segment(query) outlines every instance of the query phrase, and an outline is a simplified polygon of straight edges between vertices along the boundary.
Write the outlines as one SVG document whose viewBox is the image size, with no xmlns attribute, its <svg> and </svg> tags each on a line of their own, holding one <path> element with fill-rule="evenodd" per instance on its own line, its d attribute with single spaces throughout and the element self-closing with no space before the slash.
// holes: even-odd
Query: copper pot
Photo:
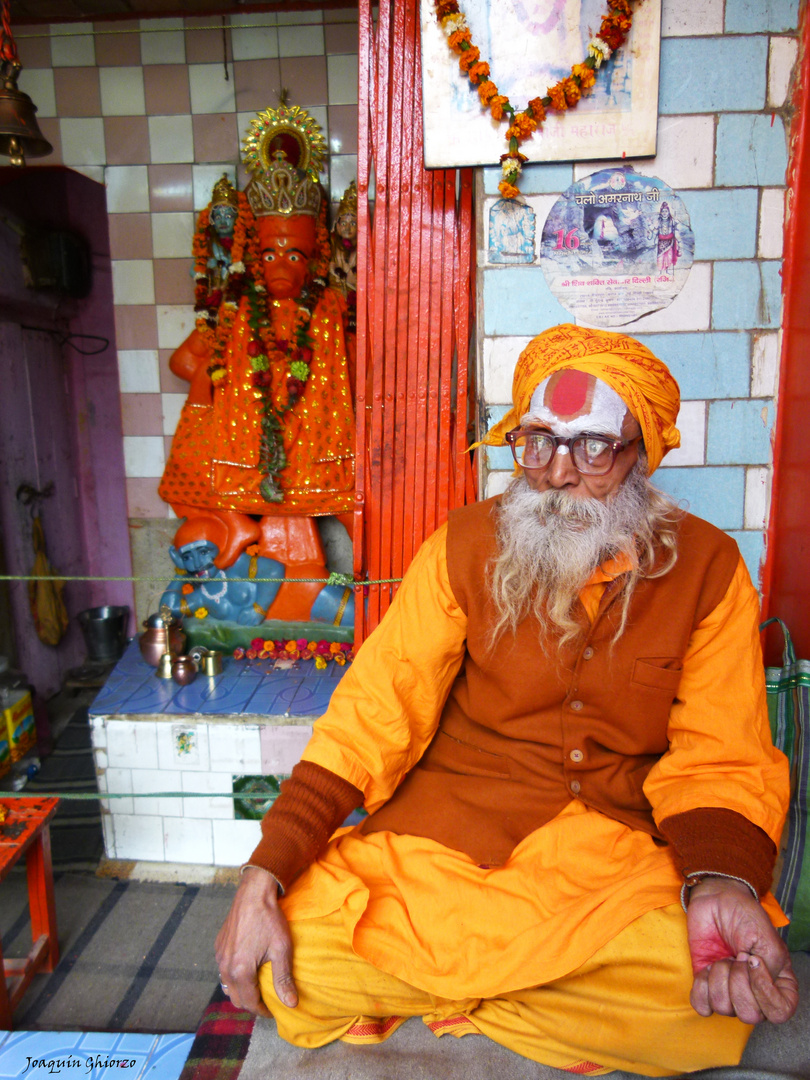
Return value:
<svg viewBox="0 0 810 1080">
<path fill-rule="evenodd" d="M 145 632 L 140 635 L 139 642 L 141 652 L 145 661 L 153 667 L 157 667 L 163 654 L 168 652 L 176 655 L 184 652 L 186 644 L 186 635 L 179 623 L 158 615 L 153 615 L 144 621 Z"/>
<path fill-rule="evenodd" d="M 183 655 L 175 657 L 172 663 L 172 677 L 177 684 L 186 685 L 192 682 L 196 676 L 198 671 L 198 666 L 190 656 Z"/>
</svg>

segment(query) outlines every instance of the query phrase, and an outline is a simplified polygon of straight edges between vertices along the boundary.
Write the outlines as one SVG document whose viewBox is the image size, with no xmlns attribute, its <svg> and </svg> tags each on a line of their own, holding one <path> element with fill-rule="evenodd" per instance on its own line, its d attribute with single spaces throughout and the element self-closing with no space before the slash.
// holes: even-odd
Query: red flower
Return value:
<svg viewBox="0 0 810 1080">
<path fill-rule="evenodd" d="M 253 372 L 252 381 L 252 385 L 256 388 L 261 389 L 267 387 L 271 384 L 271 375 L 269 371 Z"/>
<path fill-rule="evenodd" d="M 260 651 L 265 647 L 265 639 L 258 637 L 251 640 L 250 644 L 250 648 Z"/>
<path fill-rule="evenodd" d="M 256 340 L 252 340 L 248 343 L 247 350 L 248 356 L 255 357 L 261 354 L 263 350 L 260 342 Z"/>
<path fill-rule="evenodd" d="M 285 353 L 290 343 L 285 339 L 277 339 L 275 343 L 278 350 Z"/>
<path fill-rule="evenodd" d="M 300 357 L 303 361 L 307 363 L 311 363 L 313 358 L 313 349 L 306 347 L 300 350 Z M 355 296 L 355 303 L 356 301 L 356 294 Z"/>
<path fill-rule="evenodd" d="M 206 302 L 209 309 L 214 309 L 218 307 L 222 300 L 222 290 L 216 289 L 209 294 Z"/>
<path fill-rule="evenodd" d="M 291 400 L 297 400 L 300 396 L 304 388 L 304 383 L 300 380 L 292 376 L 288 376 L 286 383 L 289 396 Z"/>
</svg>

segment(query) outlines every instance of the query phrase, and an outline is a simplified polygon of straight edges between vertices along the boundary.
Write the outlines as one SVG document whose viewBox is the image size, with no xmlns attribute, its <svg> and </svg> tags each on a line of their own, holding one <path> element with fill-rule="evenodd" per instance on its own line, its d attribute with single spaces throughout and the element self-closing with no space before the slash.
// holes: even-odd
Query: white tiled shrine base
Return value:
<svg viewBox="0 0 810 1080">
<path fill-rule="evenodd" d="M 90 717 L 99 790 L 116 798 L 101 799 L 106 853 L 110 859 L 237 866 L 245 862 L 260 839 L 260 822 L 238 819 L 233 794 L 234 778 L 240 776 L 282 777 L 288 775 L 300 757 L 311 733 L 311 725 L 274 723 L 253 719 L 225 717 L 203 721 L 181 720 L 164 715 L 138 718 Z"/>
</svg>

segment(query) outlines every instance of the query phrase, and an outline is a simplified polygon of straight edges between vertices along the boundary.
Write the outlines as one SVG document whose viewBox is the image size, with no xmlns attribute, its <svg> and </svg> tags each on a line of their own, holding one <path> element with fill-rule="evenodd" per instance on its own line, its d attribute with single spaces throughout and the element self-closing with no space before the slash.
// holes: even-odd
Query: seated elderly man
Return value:
<svg viewBox="0 0 810 1080">
<path fill-rule="evenodd" d="M 621 1069 L 657 1076 L 738 1062 L 754 1023 L 789 1019 L 799 996 L 787 950 L 773 927 L 786 922 L 768 891 L 788 796 L 787 764 L 770 740 L 757 626 L 758 600 L 734 541 L 708 523 L 676 509 L 647 479 L 677 443 L 678 387 L 664 365 L 644 346 L 624 335 L 561 325 L 535 338 L 517 362 L 511 413 L 484 440 L 511 446 L 519 473 L 503 496 L 458 510 L 420 549 L 384 621 L 364 645 L 271 811 L 216 946 L 221 978 L 233 1003 L 276 1018 L 280 1036 L 302 1047 L 383 1040 L 408 1017 L 419 1015 L 436 1035 L 480 1033 L 528 1058 L 582 1075 Z M 349 812 L 364 803 L 369 815 L 355 828 L 336 831 Z"/>
</svg>

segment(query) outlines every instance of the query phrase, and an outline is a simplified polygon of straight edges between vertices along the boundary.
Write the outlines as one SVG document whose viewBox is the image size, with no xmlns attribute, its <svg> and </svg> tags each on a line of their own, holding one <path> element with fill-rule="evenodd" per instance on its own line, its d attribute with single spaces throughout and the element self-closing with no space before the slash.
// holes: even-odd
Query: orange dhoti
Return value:
<svg viewBox="0 0 810 1080">
<path fill-rule="evenodd" d="M 267 502 L 259 491 L 263 477 L 259 465 L 263 396 L 270 392 L 276 405 L 286 401 L 286 364 L 271 367 L 272 385 L 268 390 L 255 388 L 247 349 L 251 335 L 247 320 L 247 300 L 243 298 L 224 357 L 227 379 L 213 391 L 213 404 L 184 404 L 159 490 L 162 499 L 177 507 L 233 511 L 261 515 L 274 514 L 316 515 L 339 514 L 354 508 L 354 417 L 340 301 L 332 291 L 325 290 L 314 312 L 309 330 L 314 342 L 310 373 L 300 400 L 284 417 L 283 441 L 288 463 L 280 474 L 283 502 Z M 276 340 L 294 340 L 295 300 L 269 300 Z"/>
</svg>

